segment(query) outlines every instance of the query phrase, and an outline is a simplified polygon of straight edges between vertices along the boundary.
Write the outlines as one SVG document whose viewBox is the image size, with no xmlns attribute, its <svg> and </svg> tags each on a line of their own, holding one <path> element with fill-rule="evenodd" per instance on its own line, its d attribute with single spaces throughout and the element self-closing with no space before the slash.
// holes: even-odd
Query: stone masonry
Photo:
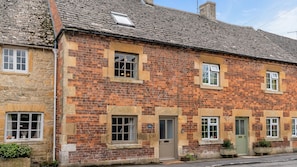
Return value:
<svg viewBox="0 0 297 167">
<path fill-rule="evenodd" d="M 32 164 L 48 161 L 52 161 L 53 133 L 53 121 L 54 117 L 53 112 L 53 95 L 54 89 L 53 85 L 54 69 L 54 59 L 53 52 L 48 49 L 26 48 L 28 50 L 29 66 L 29 72 L 24 74 L 20 73 L 6 72 L 0 70 L 0 109 L 0 137 L 0 143 L 8 143 L 4 136 L 5 132 L 5 118 L 7 112 L 39 112 L 44 114 L 43 127 L 43 138 L 39 141 L 22 141 L 17 144 L 27 144 L 33 149 L 31 158 L 32 160 Z M 0 46 L 0 53 L 2 53 L 2 46 Z M 2 65 L 2 55 L 0 58 L 0 62 Z M 4 47 L 12 47 L 7 45 Z"/>
</svg>

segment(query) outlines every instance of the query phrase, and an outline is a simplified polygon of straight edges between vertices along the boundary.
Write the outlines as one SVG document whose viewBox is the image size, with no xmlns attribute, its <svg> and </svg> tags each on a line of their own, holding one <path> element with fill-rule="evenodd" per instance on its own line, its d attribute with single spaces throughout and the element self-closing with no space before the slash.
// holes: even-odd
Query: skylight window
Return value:
<svg viewBox="0 0 297 167">
<path fill-rule="evenodd" d="M 117 24 L 128 26 L 134 27 L 134 24 L 133 23 L 126 14 L 119 13 L 115 12 L 111 12 L 111 14 Z"/>
</svg>

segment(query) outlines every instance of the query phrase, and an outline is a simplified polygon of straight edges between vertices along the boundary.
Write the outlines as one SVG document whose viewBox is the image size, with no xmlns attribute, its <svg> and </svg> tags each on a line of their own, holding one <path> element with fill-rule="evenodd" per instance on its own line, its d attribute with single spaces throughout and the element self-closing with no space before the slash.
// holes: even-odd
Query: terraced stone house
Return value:
<svg viewBox="0 0 297 167">
<path fill-rule="evenodd" d="M 15 143 L 28 145 L 33 148 L 31 159 L 32 165 L 47 161 L 52 161 L 53 156 L 54 94 L 54 64 L 53 43 L 54 37 L 48 7 L 47 1 L 39 0 L 32 1 L 20 0 L 1 0 L 0 3 L 0 68 L 0 143 Z"/>
</svg>

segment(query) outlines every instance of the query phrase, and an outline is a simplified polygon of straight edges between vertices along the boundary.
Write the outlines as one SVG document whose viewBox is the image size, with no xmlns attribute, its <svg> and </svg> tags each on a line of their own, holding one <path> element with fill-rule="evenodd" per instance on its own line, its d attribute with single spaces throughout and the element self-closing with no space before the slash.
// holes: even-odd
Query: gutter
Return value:
<svg viewBox="0 0 297 167">
<path fill-rule="evenodd" d="M 35 48 L 42 49 L 46 49 L 51 50 L 52 48 L 52 46 L 42 46 L 32 45 L 20 44 L 10 43 L 0 42 L 1 45 L 8 45 L 22 47 Z"/>
<path fill-rule="evenodd" d="M 54 54 L 54 99 L 53 97 L 54 102 L 53 117 L 53 156 L 52 154 L 53 158 L 53 161 L 57 160 L 56 159 L 55 155 L 56 149 L 56 109 L 57 103 L 56 105 L 57 99 L 57 85 L 56 87 L 57 81 L 57 43 L 55 39 L 54 44 L 54 48 L 52 50 Z"/>
</svg>

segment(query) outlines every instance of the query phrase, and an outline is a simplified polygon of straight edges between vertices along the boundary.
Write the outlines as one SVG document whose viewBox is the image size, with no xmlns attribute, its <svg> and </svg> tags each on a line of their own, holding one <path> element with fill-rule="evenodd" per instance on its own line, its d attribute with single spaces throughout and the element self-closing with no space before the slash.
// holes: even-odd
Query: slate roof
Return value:
<svg viewBox="0 0 297 167">
<path fill-rule="evenodd" d="M 47 0 L 0 0 L 0 44 L 32 45 L 38 46 L 49 47 L 53 47 L 53 41 L 54 37 L 50 17 L 48 7 Z"/>
<path fill-rule="evenodd" d="M 265 37 L 269 39 L 273 42 L 281 47 L 281 48 L 294 55 L 297 56 L 297 40 L 296 40 L 282 36 L 277 35 L 275 34 L 260 30 L 257 31 L 261 33 L 265 36 Z"/>
<path fill-rule="evenodd" d="M 57 5 L 64 29 L 72 29 L 85 30 L 96 33 L 101 33 L 120 36 L 128 38 L 132 38 L 146 41 L 159 42 L 191 48 L 204 49 L 217 52 L 230 53 L 244 56 L 288 62 L 297 63 L 297 55 L 294 55 L 281 47 L 250 27 L 243 27 L 229 24 L 218 21 L 212 21 L 201 16 L 200 15 L 154 5 L 153 6 L 141 3 L 141 0 L 70 0 L 56 0 Z M 134 28 L 117 25 L 111 15 L 111 11 L 127 14 L 134 24 Z"/>
</svg>

